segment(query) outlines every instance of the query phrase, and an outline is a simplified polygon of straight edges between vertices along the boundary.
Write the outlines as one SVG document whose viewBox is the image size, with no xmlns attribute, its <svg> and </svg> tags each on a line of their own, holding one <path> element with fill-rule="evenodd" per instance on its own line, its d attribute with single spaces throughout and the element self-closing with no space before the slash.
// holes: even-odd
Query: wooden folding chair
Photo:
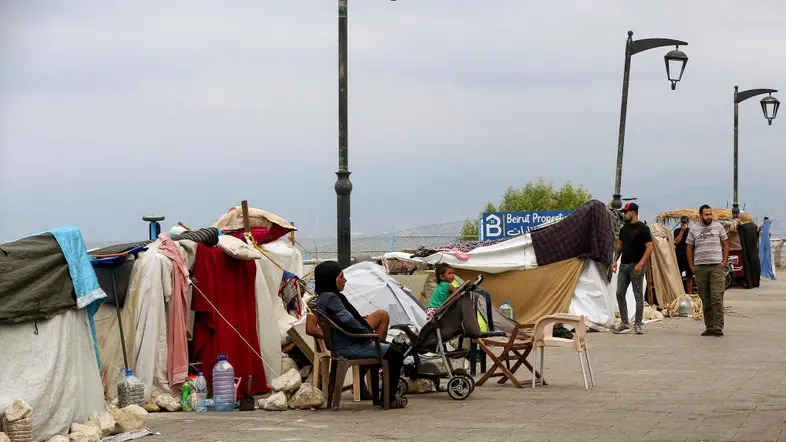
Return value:
<svg viewBox="0 0 786 442">
<path fill-rule="evenodd" d="M 540 373 L 536 373 L 532 365 L 526 360 L 534 346 L 531 338 L 523 339 L 518 337 L 520 331 L 527 327 L 523 324 L 517 323 L 508 337 L 486 337 L 476 339 L 478 346 L 493 362 L 493 366 L 476 382 L 477 386 L 483 385 L 489 378 L 500 377 L 497 384 L 503 384 L 509 380 L 518 388 L 523 388 L 522 381 L 518 380 L 515 375 L 516 371 L 523 365 L 531 371 L 539 380 L 542 385 L 547 385 Z M 493 349 L 501 349 L 500 356 L 496 355 Z M 515 362 L 511 367 L 511 361 Z"/>
<path fill-rule="evenodd" d="M 350 367 L 359 366 L 371 366 L 371 371 L 381 366 L 383 373 L 383 398 L 382 405 L 384 409 L 389 409 L 390 404 L 388 399 L 391 387 L 388 382 L 389 374 L 388 362 L 383 358 L 381 349 L 379 336 L 375 333 L 361 334 L 347 332 L 323 315 L 315 312 L 319 326 L 323 331 L 327 348 L 330 353 L 331 363 L 329 378 L 327 405 L 334 410 L 338 410 L 345 377 Z M 365 339 L 375 342 L 376 357 L 365 359 L 349 359 L 339 356 L 336 352 L 331 338 L 333 329 L 350 337 Z M 374 404 L 378 404 L 379 398 L 379 382 L 371 382 L 372 395 Z"/>
</svg>

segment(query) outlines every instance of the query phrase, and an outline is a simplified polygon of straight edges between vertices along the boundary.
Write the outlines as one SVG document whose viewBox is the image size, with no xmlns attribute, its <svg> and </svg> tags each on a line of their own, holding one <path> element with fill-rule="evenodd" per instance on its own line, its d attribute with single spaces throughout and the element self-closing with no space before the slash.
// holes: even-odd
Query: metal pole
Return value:
<svg viewBox="0 0 786 442">
<path fill-rule="evenodd" d="M 338 114 L 338 147 L 339 165 L 336 182 L 334 187 L 337 195 L 337 256 L 338 262 L 344 269 L 350 265 L 351 243 L 350 195 L 352 190 L 352 184 L 349 177 L 350 173 L 348 166 L 348 74 L 347 69 L 348 49 L 347 0 L 338 0 L 338 87 L 339 91 Z"/>
<path fill-rule="evenodd" d="M 733 132 L 734 136 L 733 151 L 733 201 L 732 214 L 734 219 L 738 218 L 739 214 L 738 193 L 738 126 L 739 122 L 738 113 L 739 106 L 738 99 L 738 86 L 735 85 L 734 90 L 734 127 Z"/>
<path fill-rule="evenodd" d="M 618 142 L 615 181 L 613 199 L 611 205 L 613 209 L 618 210 L 622 208 L 621 193 L 621 185 L 623 158 L 625 132 L 630 70 L 631 63 L 633 39 L 632 40 L 633 32 L 629 30 L 625 48 L 625 57 L 621 104 Z"/>
</svg>

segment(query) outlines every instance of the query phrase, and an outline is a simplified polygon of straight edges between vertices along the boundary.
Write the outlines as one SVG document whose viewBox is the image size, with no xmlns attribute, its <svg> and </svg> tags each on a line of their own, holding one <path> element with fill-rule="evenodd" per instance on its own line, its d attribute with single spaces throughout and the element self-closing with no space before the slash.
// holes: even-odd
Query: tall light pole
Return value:
<svg viewBox="0 0 786 442">
<path fill-rule="evenodd" d="M 686 54 L 678 49 L 680 45 L 684 46 L 689 43 L 677 40 L 662 38 L 650 38 L 633 41 L 633 32 L 629 30 L 625 48 L 625 57 L 620 117 L 615 180 L 613 199 L 611 205 L 613 209 L 618 210 L 622 207 L 621 192 L 621 183 L 624 145 L 630 70 L 632 56 L 638 53 L 655 48 L 669 46 L 676 46 L 676 49 L 669 52 L 664 56 L 666 67 L 667 78 L 671 83 L 671 89 L 676 90 L 676 83 L 681 80 L 688 58 Z"/>
<path fill-rule="evenodd" d="M 347 66 L 348 56 L 347 52 L 348 43 L 347 0 L 338 0 L 338 163 L 337 180 L 334 187 L 337 197 L 337 259 L 342 268 L 350 266 L 351 244 L 351 230 L 350 197 L 352 189 L 352 184 L 349 177 L 351 173 L 348 168 L 348 77 Z"/>
<path fill-rule="evenodd" d="M 351 223 L 350 196 L 353 187 L 349 177 L 351 173 L 348 167 L 348 50 L 348 33 L 347 0 L 338 0 L 338 163 L 337 180 L 334 186 L 337 197 L 337 261 L 344 269 L 351 264 Z"/>
<path fill-rule="evenodd" d="M 777 115 L 780 103 L 772 94 L 778 91 L 774 89 L 753 89 L 740 92 L 735 84 L 734 89 L 734 128 L 733 177 L 733 201 L 732 216 L 736 219 L 740 213 L 738 201 L 738 132 L 739 120 L 738 115 L 739 103 L 756 96 L 765 94 L 769 94 L 768 96 L 763 98 L 760 102 L 764 117 L 768 120 L 768 124 L 771 125 L 773 120 Z"/>
</svg>

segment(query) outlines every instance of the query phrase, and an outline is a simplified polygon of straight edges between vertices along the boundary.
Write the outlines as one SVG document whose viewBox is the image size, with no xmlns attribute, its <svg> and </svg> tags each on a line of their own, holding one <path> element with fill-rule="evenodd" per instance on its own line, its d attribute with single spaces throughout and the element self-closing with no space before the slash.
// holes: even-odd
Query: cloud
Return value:
<svg viewBox="0 0 786 442">
<path fill-rule="evenodd" d="M 368 233 L 472 217 L 487 200 L 497 201 L 506 188 L 539 178 L 583 184 L 602 201 L 610 199 L 613 187 L 624 42 L 629 28 L 637 38 L 668 37 L 686 40 L 689 60 L 683 81 L 671 92 L 659 48 L 633 58 L 624 163 L 623 194 L 638 197 L 645 215 L 706 202 L 721 207 L 732 198 L 732 86 L 786 88 L 786 63 L 777 57 L 786 5 L 772 0 L 742 5 L 728 0 L 697 4 L 669 0 L 653 4 L 608 0 L 554 4 L 501 0 L 481 4 L 466 0 L 350 0 L 350 169 L 353 173 L 352 229 Z M 141 216 L 152 212 L 167 214 L 167 223 L 208 224 L 243 199 L 296 222 L 304 235 L 329 236 L 335 233 L 335 172 L 337 165 L 336 3 L 312 0 L 294 2 L 267 0 L 138 2 L 65 0 L 48 2 L 5 2 L 0 12 L 1 56 L 0 78 L 0 242 L 64 224 L 75 224 L 94 241 L 137 239 L 147 234 Z M 740 198 L 748 207 L 786 220 L 783 137 L 783 121 L 767 127 L 755 98 L 740 105 Z"/>
</svg>

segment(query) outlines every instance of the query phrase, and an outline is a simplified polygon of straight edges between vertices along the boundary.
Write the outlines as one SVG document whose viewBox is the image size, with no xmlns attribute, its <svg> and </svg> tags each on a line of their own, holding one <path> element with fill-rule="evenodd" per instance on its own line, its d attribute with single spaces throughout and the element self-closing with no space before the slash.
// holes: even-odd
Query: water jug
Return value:
<svg viewBox="0 0 786 442">
<path fill-rule="evenodd" d="M 213 391 L 214 407 L 216 412 L 229 411 L 234 411 L 236 394 L 235 391 L 234 370 L 228 361 L 226 354 L 219 354 L 217 362 L 213 369 Z"/>
<path fill-rule="evenodd" d="M 145 402 L 144 393 L 145 386 L 142 380 L 136 377 L 131 369 L 124 369 L 124 377 L 117 385 L 118 408 L 123 408 L 130 405 L 138 405 L 143 408 Z"/>
</svg>

